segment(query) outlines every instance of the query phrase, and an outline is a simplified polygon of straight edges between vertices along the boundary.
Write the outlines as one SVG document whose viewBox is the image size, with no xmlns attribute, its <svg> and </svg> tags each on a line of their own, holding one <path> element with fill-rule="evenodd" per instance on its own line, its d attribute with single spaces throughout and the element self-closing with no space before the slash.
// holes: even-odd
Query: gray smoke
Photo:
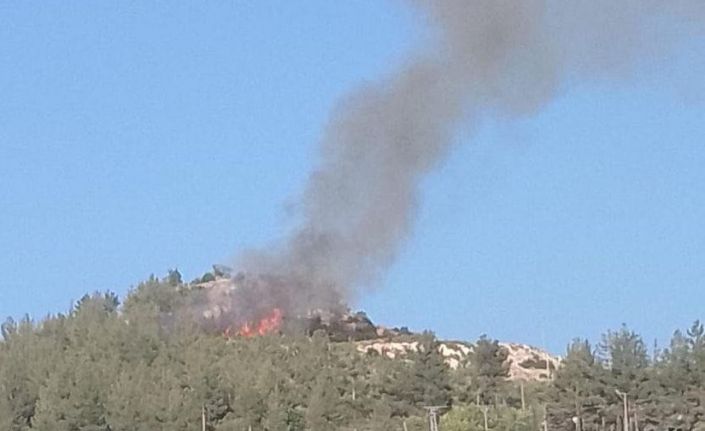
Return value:
<svg viewBox="0 0 705 431">
<path fill-rule="evenodd" d="M 290 300 L 311 307 L 324 306 L 333 299 L 352 300 L 359 289 L 373 284 L 394 259 L 413 225 L 420 180 L 442 161 L 454 141 L 453 133 L 459 123 L 474 124 L 489 116 L 510 119 L 533 114 L 569 87 L 591 81 L 629 79 L 637 66 L 664 60 L 683 42 L 699 36 L 705 21 L 705 0 L 597 0 L 573 1 L 511 0 L 409 0 L 426 17 L 435 34 L 396 74 L 355 90 L 340 102 L 330 118 L 320 146 L 320 163 L 311 175 L 300 202 L 301 223 L 283 243 L 269 249 L 245 251 L 238 265 L 250 272 L 273 274 L 292 280 Z"/>
</svg>

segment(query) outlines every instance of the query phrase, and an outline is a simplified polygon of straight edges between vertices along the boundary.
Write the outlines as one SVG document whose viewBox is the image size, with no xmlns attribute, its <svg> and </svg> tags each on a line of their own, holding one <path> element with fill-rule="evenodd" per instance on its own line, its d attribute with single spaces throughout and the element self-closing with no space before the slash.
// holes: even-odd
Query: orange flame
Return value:
<svg viewBox="0 0 705 431">
<path fill-rule="evenodd" d="M 239 328 L 235 334 L 236 336 L 240 336 L 248 338 L 259 335 L 260 336 L 274 332 L 279 329 L 282 321 L 283 315 L 282 311 L 278 308 L 274 308 L 270 313 L 255 323 L 251 322 L 246 323 Z M 230 327 L 225 332 L 225 337 L 230 337 Z"/>
</svg>

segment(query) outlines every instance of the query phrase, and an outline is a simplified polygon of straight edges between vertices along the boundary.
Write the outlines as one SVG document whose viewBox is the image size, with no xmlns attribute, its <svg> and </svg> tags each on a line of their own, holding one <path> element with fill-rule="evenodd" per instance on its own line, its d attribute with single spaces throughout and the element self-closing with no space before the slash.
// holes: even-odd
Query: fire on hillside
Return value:
<svg viewBox="0 0 705 431">
<path fill-rule="evenodd" d="M 279 331 L 281 327 L 283 316 L 281 309 L 275 307 L 271 312 L 255 322 L 247 322 L 236 329 L 229 325 L 224 331 L 224 335 L 228 338 L 235 336 L 241 336 L 247 338 L 257 336 L 262 336 Z"/>
<path fill-rule="evenodd" d="M 205 300 L 203 306 L 202 315 L 208 326 L 222 332 L 226 338 L 251 337 L 288 332 L 302 332 L 310 335 L 317 331 L 324 331 L 333 340 L 341 341 L 374 339 L 383 336 L 392 335 L 400 331 L 376 326 L 363 312 L 352 312 L 340 302 L 329 301 L 330 306 L 307 307 L 307 299 L 292 296 L 290 292 L 301 292 L 301 289 L 289 289 L 286 281 L 280 277 L 239 273 L 233 277 L 228 274 L 218 274 L 213 280 L 197 284 L 195 288 L 203 292 Z"/>
</svg>

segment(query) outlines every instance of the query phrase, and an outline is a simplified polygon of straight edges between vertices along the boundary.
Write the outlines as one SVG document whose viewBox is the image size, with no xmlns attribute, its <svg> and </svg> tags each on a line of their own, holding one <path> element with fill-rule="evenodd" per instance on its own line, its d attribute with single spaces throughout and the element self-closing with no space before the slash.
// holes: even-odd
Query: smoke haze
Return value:
<svg viewBox="0 0 705 431">
<path fill-rule="evenodd" d="M 493 116 L 509 120 L 535 113 L 572 85 L 601 80 L 628 80 L 638 65 L 662 60 L 673 54 L 682 42 L 701 35 L 705 21 L 705 3 L 701 0 L 658 1 L 654 0 L 593 0 L 587 1 L 409 0 L 433 29 L 432 38 L 394 74 L 359 88 L 340 101 L 331 116 L 320 145 L 320 162 L 310 177 L 299 203 L 301 222 L 282 243 L 260 250 L 246 250 L 237 265 L 250 272 L 272 274 L 292 280 L 290 295 L 312 307 L 324 306 L 335 299 L 352 300 L 360 289 L 374 284 L 381 273 L 392 263 L 412 229 L 417 205 L 419 181 L 442 161 L 454 142 L 454 131 L 459 123 L 475 125 L 484 117 Z"/>
</svg>

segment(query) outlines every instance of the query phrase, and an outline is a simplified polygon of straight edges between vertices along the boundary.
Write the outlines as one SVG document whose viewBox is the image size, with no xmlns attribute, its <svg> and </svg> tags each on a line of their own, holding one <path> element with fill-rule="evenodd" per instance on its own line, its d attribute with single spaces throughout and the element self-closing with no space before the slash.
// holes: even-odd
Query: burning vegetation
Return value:
<svg viewBox="0 0 705 431">
<path fill-rule="evenodd" d="M 271 313 L 254 322 L 247 322 L 235 330 L 234 335 L 248 338 L 255 336 L 261 336 L 277 332 L 281 326 L 283 314 L 280 308 L 274 308 Z M 227 337 L 231 337 L 233 333 L 233 327 L 230 326 L 225 329 L 224 334 Z"/>
<path fill-rule="evenodd" d="M 311 335 L 317 331 L 323 331 L 334 341 L 365 340 L 403 333 L 402 330 L 384 328 L 375 326 L 363 312 L 354 313 L 339 299 L 331 297 L 325 302 L 326 306 L 313 307 L 308 304 L 316 303 L 312 299 L 294 295 L 307 290 L 294 280 L 270 275 L 252 274 L 241 272 L 234 275 L 232 271 L 216 265 L 214 273 L 191 285 L 191 290 L 197 298 L 196 306 L 190 305 L 190 308 L 197 310 L 198 318 L 206 328 L 222 332 L 226 338 L 261 336 L 271 334 L 296 332 Z"/>
</svg>

